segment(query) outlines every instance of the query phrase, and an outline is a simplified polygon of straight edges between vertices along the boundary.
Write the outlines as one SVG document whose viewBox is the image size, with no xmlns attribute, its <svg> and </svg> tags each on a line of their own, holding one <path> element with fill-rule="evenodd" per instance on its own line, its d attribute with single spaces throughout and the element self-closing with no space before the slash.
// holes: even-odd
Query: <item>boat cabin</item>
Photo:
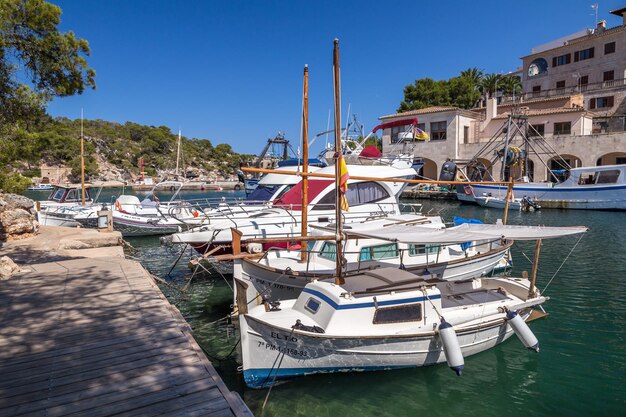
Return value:
<svg viewBox="0 0 626 417">
<path fill-rule="evenodd" d="M 82 202 L 82 193 L 81 188 L 59 186 L 55 186 L 51 194 L 49 195 L 48 200 L 58 203 L 78 203 Z M 89 188 L 85 188 L 85 201 L 91 201 L 90 190 Z"/>
<path fill-rule="evenodd" d="M 607 166 L 585 167 L 571 169 L 569 178 L 562 184 L 565 186 L 569 185 L 572 186 L 605 185 L 616 184 L 626 184 L 626 165 L 605 165 Z"/>
</svg>

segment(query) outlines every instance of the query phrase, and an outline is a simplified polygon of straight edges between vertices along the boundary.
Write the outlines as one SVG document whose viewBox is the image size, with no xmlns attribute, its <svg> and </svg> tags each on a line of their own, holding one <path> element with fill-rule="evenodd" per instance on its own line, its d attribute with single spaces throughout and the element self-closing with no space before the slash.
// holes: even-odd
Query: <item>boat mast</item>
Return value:
<svg viewBox="0 0 626 417">
<path fill-rule="evenodd" d="M 83 110 L 81 107 L 81 132 L 80 136 L 81 152 L 81 200 L 83 207 L 85 204 L 85 183 L 84 179 L 85 175 L 84 154 L 84 150 L 83 119 Z"/>
<path fill-rule="evenodd" d="M 334 119 L 335 147 L 335 210 L 336 238 L 336 273 L 335 284 L 342 286 L 345 282 L 342 276 L 342 248 L 341 244 L 342 238 L 342 225 L 341 200 L 340 182 L 341 176 L 341 165 L 340 163 L 342 154 L 341 143 L 341 126 L 340 128 L 341 117 L 340 104 L 341 106 L 340 89 L 339 45 L 339 40 L 335 37 L 334 42 L 333 60 L 334 80 L 334 97 L 335 115 Z"/>
<path fill-rule="evenodd" d="M 181 135 L 181 130 L 179 129 L 177 145 L 177 150 L 176 167 L 175 174 L 177 179 L 178 179 L 179 173 L 179 163 L 180 155 Z"/>
<path fill-rule="evenodd" d="M 302 169 L 304 174 L 308 173 L 308 65 L 305 65 L 304 70 L 303 93 L 303 121 L 302 128 L 303 148 L 302 159 L 303 157 Z M 305 174 L 302 178 L 302 185 L 301 228 L 301 235 L 306 238 L 307 234 L 308 220 L 308 178 Z M 307 242 L 303 240 L 301 243 L 301 261 L 306 262 L 308 256 L 307 247 Z"/>
</svg>

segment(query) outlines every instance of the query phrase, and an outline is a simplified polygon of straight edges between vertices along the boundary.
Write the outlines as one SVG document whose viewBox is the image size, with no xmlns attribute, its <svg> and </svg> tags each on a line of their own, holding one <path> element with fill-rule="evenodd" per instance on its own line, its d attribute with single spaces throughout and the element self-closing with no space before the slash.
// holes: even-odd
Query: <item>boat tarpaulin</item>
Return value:
<svg viewBox="0 0 626 417">
<path fill-rule="evenodd" d="M 372 133 L 373 133 L 380 129 L 390 128 L 395 127 L 408 125 L 412 125 L 416 126 L 418 124 L 418 120 L 417 118 L 413 118 L 411 119 L 403 119 L 390 122 L 381 124 L 378 125 L 373 128 Z"/>
<path fill-rule="evenodd" d="M 530 226 L 503 225 L 493 224 L 465 224 L 444 229 L 435 229 L 422 226 L 415 226 L 403 224 L 396 224 L 383 227 L 368 229 L 359 227 L 344 231 L 349 237 L 358 237 L 371 238 L 397 242 L 421 244 L 461 243 L 471 241 L 503 238 L 511 240 L 535 240 L 561 237 L 587 232 L 587 228 L 582 226 L 562 227 Z"/>
</svg>

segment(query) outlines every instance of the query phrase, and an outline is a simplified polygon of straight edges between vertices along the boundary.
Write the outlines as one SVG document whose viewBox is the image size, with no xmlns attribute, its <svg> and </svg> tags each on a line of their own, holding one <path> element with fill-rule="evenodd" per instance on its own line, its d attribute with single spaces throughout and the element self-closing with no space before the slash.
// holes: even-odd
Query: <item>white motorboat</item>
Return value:
<svg viewBox="0 0 626 417">
<path fill-rule="evenodd" d="M 343 243 L 344 273 L 350 275 L 383 267 L 391 267 L 403 269 L 421 276 L 432 276 L 448 281 L 459 281 L 493 274 L 510 268 L 511 262 L 509 250 L 513 242 L 504 241 L 499 237 L 492 239 L 483 239 L 463 244 L 416 244 L 390 241 L 357 237 L 349 238 Z M 248 282 L 247 299 L 251 300 L 261 293 L 265 299 L 279 300 L 296 298 L 307 284 L 313 280 L 321 280 L 331 278 L 335 275 L 336 257 L 336 243 L 332 241 L 313 241 L 303 262 L 300 250 L 270 249 L 259 259 L 244 259 L 242 265 L 242 280 Z M 439 216 L 402 215 L 379 220 L 351 224 L 344 229 L 344 233 L 349 237 L 355 233 L 381 230 L 394 225 L 410 227 L 414 225 L 436 229 L 441 229 L 445 227 Z M 312 225 L 312 235 L 332 235 L 334 226 L 323 227 Z"/>
<path fill-rule="evenodd" d="M 397 268 L 380 268 L 354 275 L 310 282 L 296 299 L 254 305 L 245 296 L 246 282 L 241 280 L 241 260 L 235 260 L 235 282 L 238 289 L 237 306 L 239 314 L 244 379 L 249 388 L 269 387 L 276 380 L 315 373 L 378 370 L 423 366 L 446 362 L 458 375 L 463 371 L 465 357 L 481 352 L 503 342 L 515 333 L 526 347 L 538 351 L 538 341 L 525 322 L 530 316 L 532 307 L 540 305 L 547 300 L 535 287 L 535 279 L 499 277 L 450 282 L 427 276 L 419 276 Z M 391 225 L 387 230 L 358 234 L 370 238 L 374 237 L 392 241 L 407 240 L 416 243 L 459 242 L 501 236 L 518 240 L 533 240 L 582 233 L 588 229 L 581 227 L 551 228 L 545 227 L 466 224 L 448 229 L 432 229 Z"/>
<path fill-rule="evenodd" d="M 30 186 L 27 189 L 27 190 L 32 191 L 51 191 L 55 188 L 54 187 L 53 185 L 48 183 L 48 184 L 41 183 L 36 185 Z"/>
<path fill-rule="evenodd" d="M 272 207 L 244 217 L 228 218 L 211 222 L 184 232 L 175 233 L 168 240 L 176 244 L 189 244 L 201 253 L 217 250 L 213 253 L 230 253 L 232 244 L 230 228 L 236 228 L 243 233 L 242 243 L 245 247 L 247 239 L 261 237 L 285 237 L 283 247 L 287 246 L 291 237 L 299 235 L 301 230 L 302 190 L 302 183 L 299 182 L 273 203 Z M 413 178 L 416 173 L 412 167 L 398 168 L 394 166 L 347 165 L 351 176 L 369 176 L 374 174 L 379 178 L 388 178 L 381 181 L 349 180 L 347 198 L 350 210 L 342 214 L 346 223 L 384 216 L 400 214 L 398 199 L 406 184 L 399 182 L 393 182 L 393 178 Z M 333 179 L 308 179 L 308 217 L 311 222 L 326 223 L 335 221 L 335 187 Z M 319 169 L 316 174 L 334 174 L 335 166 Z M 274 242 L 273 246 L 282 245 Z"/>
<path fill-rule="evenodd" d="M 94 199 L 91 199 L 90 188 L 85 188 L 85 205 L 82 205 L 82 190 L 80 187 L 64 186 L 55 186 L 48 199 L 39 202 L 39 209 L 37 213 L 37 220 L 41 225 L 70 227 L 87 226 L 96 226 L 97 222 L 97 211 L 102 209 L 103 204 L 99 203 L 94 203 Z M 84 218 L 86 221 L 80 221 L 79 218 Z M 101 188 L 96 199 L 100 195 Z"/>
</svg>

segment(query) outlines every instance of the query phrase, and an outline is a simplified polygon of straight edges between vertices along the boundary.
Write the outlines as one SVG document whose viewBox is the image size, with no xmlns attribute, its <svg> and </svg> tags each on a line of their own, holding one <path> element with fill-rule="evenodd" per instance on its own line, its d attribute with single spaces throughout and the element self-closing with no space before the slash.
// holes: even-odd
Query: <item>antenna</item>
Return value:
<svg viewBox="0 0 626 417">
<path fill-rule="evenodd" d="M 591 5 L 591 7 L 595 12 L 595 20 L 594 27 L 596 27 L 598 22 L 598 12 L 599 4 L 597 3 L 595 3 Z"/>
</svg>

